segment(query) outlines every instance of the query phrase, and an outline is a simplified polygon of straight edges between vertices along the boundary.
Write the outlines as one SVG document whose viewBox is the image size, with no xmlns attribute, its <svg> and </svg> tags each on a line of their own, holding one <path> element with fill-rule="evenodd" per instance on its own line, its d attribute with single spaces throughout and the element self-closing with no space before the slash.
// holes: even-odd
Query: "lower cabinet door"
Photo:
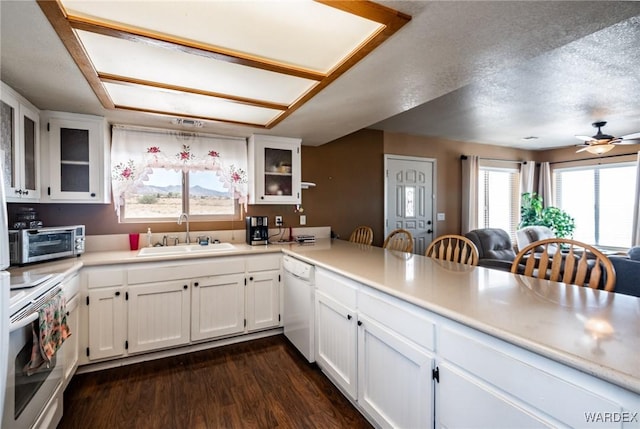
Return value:
<svg viewBox="0 0 640 429">
<path fill-rule="evenodd" d="M 244 273 L 214 276 L 192 280 L 191 323 L 191 340 L 196 341 L 240 333 L 244 331 L 245 327 L 244 298 L 245 294 L 244 287 Z"/>
<path fill-rule="evenodd" d="M 126 318 L 125 287 L 116 287 L 114 288 L 106 288 L 90 289 L 88 293 L 88 319 L 89 323 L 88 334 L 88 346 L 87 355 L 90 360 L 94 360 L 112 357 L 122 356 L 125 350 L 126 332 Z"/>
<path fill-rule="evenodd" d="M 76 295 L 67 305 L 67 323 L 71 335 L 63 343 L 62 348 L 64 356 L 63 377 L 64 386 L 68 383 L 75 372 L 77 366 L 79 354 L 79 340 L 80 334 L 78 330 L 79 328 L 79 309 L 80 295 Z"/>
<path fill-rule="evenodd" d="M 434 357 L 425 350 L 420 348 L 389 329 L 360 314 L 358 318 L 358 403 L 376 422 L 380 427 L 393 428 L 431 428 L 433 420 L 433 389 L 432 370 L 434 363 Z"/>
<path fill-rule="evenodd" d="M 246 299 L 246 308 L 247 330 L 251 331 L 276 327 L 280 324 L 280 296 L 279 291 L 280 287 L 279 276 L 279 271 L 265 271 L 259 272 L 249 273 L 249 280 L 247 284 Z"/>
<path fill-rule="evenodd" d="M 445 362 L 440 362 L 438 366 L 440 382 L 436 385 L 437 394 L 436 428 L 489 428 L 498 429 L 556 427 L 556 425 L 543 421 L 514 402 L 508 396 L 496 391 L 471 375 Z"/>
<path fill-rule="evenodd" d="M 182 345 L 189 342 L 190 308 L 190 287 L 188 282 L 184 281 L 167 282 L 138 285 L 129 287 L 128 319 L 129 353 L 137 353 L 162 348 Z"/>
<path fill-rule="evenodd" d="M 330 378 L 336 384 L 353 399 L 357 398 L 356 366 L 357 362 L 356 357 L 357 347 L 356 336 L 357 332 L 356 319 L 356 312 L 343 305 L 320 291 L 316 291 L 316 362 Z"/>
</svg>

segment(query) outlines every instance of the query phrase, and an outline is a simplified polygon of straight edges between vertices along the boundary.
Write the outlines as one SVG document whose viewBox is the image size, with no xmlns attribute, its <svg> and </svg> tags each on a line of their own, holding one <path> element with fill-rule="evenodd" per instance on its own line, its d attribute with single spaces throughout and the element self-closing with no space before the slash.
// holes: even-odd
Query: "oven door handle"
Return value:
<svg viewBox="0 0 640 429">
<path fill-rule="evenodd" d="M 28 316 L 15 322 L 10 323 L 9 328 L 9 332 L 13 332 L 23 328 L 35 321 L 38 320 L 39 316 L 39 312 L 37 311 Z"/>
</svg>

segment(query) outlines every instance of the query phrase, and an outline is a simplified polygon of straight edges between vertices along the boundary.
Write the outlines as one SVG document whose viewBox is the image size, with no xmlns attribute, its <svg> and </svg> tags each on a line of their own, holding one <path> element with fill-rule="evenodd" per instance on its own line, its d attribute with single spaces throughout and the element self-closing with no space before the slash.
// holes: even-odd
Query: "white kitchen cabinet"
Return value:
<svg viewBox="0 0 640 429">
<path fill-rule="evenodd" d="M 280 310 L 281 292 L 281 273 L 280 268 L 281 262 L 281 255 L 264 255 L 247 258 L 247 285 L 245 294 L 246 304 L 247 332 L 277 327 L 281 324 Z"/>
<path fill-rule="evenodd" d="M 128 290 L 128 353 L 135 353 L 187 344 L 190 339 L 190 289 L 188 281 L 176 281 L 153 283 L 130 286 Z"/>
<path fill-rule="evenodd" d="M 435 366 L 434 345 L 434 323 L 410 305 L 361 285 L 337 274 L 319 268 L 316 272 L 316 329 L 317 363 L 335 384 L 352 399 L 356 400 L 360 409 L 381 427 L 431 427 L 433 420 L 433 382 L 432 371 Z"/>
<path fill-rule="evenodd" d="M 329 377 L 350 397 L 355 400 L 357 396 L 357 326 L 356 311 L 346 306 L 322 292 L 316 290 L 316 362 Z"/>
<path fill-rule="evenodd" d="M 243 273 L 227 274 L 206 277 L 193 280 L 191 307 L 191 340 L 196 341 L 242 333 L 245 329 L 244 288 L 245 274 Z"/>
<path fill-rule="evenodd" d="M 110 203 L 110 179 L 108 129 L 104 118 L 95 116 L 58 112 L 44 111 L 42 115 L 43 119 L 43 129 L 46 130 L 47 144 L 43 146 L 43 158 L 49 160 L 43 180 L 43 186 L 46 190 L 42 202 L 93 203 Z"/>
<path fill-rule="evenodd" d="M 362 409 L 382 427 L 393 428 L 399 427 L 408 428 L 431 427 L 433 420 L 434 387 L 432 371 L 435 367 L 434 346 L 434 322 L 411 305 L 384 294 L 363 287 L 359 290 L 358 301 L 358 402 Z"/>
<path fill-rule="evenodd" d="M 446 322 L 441 324 L 438 339 L 438 358 L 439 381 L 436 385 L 437 427 L 583 427 L 587 426 L 608 427 L 622 427 L 623 412 L 635 412 L 640 406 L 640 396 L 548 359 L 461 325 Z M 620 417 L 616 422 L 613 417 L 607 421 L 587 422 L 587 413 Z M 460 403 L 465 404 L 463 413 L 460 409 Z M 637 427 L 637 423 L 628 427 Z"/>
<path fill-rule="evenodd" d="M 65 386 L 69 383 L 78 366 L 79 353 L 80 323 L 80 303 L 81 297 L 79 293 L 80 285 L 79 275 L 75 274 L 69 278 L 64 278 L 62 287 L 66 300 L 66 308 L 67 312 L 66 319 L 69 329 L 70 335 L 64 342 L 61 348 L 63 356 L 63 385 Z"/>
<path fill-rule="evenodd" d="M 40 112 L 25 99 L 5 84 L 1 82 L 0 99 L 0 165 L 3 169 L 7 202 L 18 202 L 39 201 L 40 194 Z"/>
<path fill-rule="evenodd" d="M 125 353 L 126 328 L 126 317 L 125 286 L 89 289 L 87 297 L 88 315 L 88 344 L 87 355 L 89 360 L 96 360 L 121 356 Z"/>
<path fill-rule="evenodd" d="M 254 134 L 249 139 L 248 145 L 249 177 L 249 204 L 301 204 L 301 139 L 280 137 Z"/>
</svg>

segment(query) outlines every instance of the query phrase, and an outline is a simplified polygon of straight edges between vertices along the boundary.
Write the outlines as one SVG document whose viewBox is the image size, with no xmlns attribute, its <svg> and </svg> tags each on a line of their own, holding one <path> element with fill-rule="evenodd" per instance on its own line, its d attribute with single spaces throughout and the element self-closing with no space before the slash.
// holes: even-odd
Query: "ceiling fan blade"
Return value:
<svg viewBox="0 0 640 429">
<path fill-rule="evenodd" d="M 576 135 L 575 137 L 580 140 L 587 141 L 592 141 L 593 139 L 593 137 L 580 135 Z"/>
<path fill-rule="evenodd" d="M 587 145 L 583 147 L 582 147 L 575 152 L 578 153 L 579 153 L 587 150 L 590 146 L 591 145 Z"/>
<path fill-rule="evenodd" d="M 636 132 L 638 133 L 635 133 L 627 135 L 620 137 L 624 140 L 636 140 L 640 139 L 640 132 Z"/>
</svg>

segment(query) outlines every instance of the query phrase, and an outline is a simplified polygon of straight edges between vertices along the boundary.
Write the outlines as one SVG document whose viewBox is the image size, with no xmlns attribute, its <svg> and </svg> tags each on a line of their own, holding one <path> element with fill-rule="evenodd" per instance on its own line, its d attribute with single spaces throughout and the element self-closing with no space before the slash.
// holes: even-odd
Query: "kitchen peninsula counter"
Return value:
<svg viewBox="0 0 640 429">
<path fill-rule="evenodd" d="M 421 256 L 350 243 L 345 241 L 335 240 L 316 246 L 285 247 L 284 252 L 312 264 L 332 271 L 447 318 L 640 394 L 640 298 L 516 275 L 502 271 L 437 261 Z"/>
</svg>

